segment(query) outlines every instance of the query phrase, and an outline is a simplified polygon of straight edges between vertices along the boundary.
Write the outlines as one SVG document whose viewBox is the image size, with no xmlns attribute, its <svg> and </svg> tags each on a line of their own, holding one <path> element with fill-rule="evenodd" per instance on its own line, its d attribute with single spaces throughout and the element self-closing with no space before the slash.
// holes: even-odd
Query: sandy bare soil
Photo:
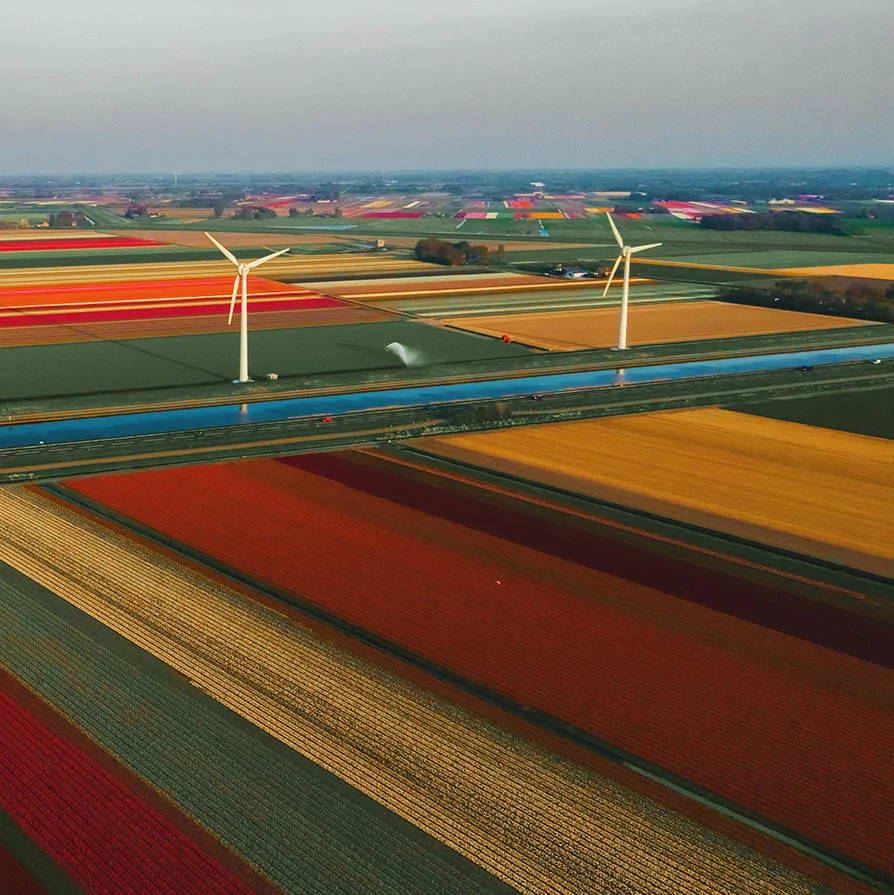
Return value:
<svg viewBox="0 0 894 895">
<path fill-rule="evenodd" d="M 709 301 L 694 301 L 633 306 L 629 311 L 628 345 L 645 345 L 847 327 L 864 325 L 867 321 Z M 516 341 L 553 350 L 574 350 L 593 347 L 611 347 L 617 343 L 620 310 L 615 307 L 580 310 L 449 318 L 442 321 L 447 325 L 498 337 L 506 334 Z"/>
</svg>

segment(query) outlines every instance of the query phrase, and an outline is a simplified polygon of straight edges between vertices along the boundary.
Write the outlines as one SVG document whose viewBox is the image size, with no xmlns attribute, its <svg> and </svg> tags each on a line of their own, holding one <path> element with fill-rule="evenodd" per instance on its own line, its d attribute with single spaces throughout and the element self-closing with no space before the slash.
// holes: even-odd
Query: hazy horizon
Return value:
<svg viewBox="0 0 894 895">
<path fill-rule="evenodd" d="M 136 10 L 110 0 L 46 0 L 38 6 L 14 5 L 3 13 L 0 35 L 0 75 L 9 87 L 0 96 L 0 172 L 3 176 L 150 173 L 298 173 L 458 171 L 891 168 L 894 164 L 894 134 L 890 127 L 889 35 L 894 31 L 894 5 L 888 0 L 855 0 L 846 6 L 833 0 L 751 0 L 640 0 L 621 9 L 605 0 L 555 0 L 547 7 L 534 0 L 455 1 L 443 9 L 400 0 L 375 5 L 356 0 L 292 3 L 281 0 L 193 0 L 188 4 L 159 0 Z"/>
</svg>

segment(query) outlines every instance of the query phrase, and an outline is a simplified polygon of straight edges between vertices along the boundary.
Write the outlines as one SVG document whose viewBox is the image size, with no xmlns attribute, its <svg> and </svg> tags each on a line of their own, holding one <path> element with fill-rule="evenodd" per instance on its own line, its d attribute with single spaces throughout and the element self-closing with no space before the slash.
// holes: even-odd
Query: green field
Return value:
<svg viewBox="0 0 894 895">
<path fill-rule="evenodd" d="M 0 211 L 0 221 L 19 223 L 23 220 L 28 221 L 31 227 L 48 222 L 48 218 L 47 214 L 37 213 L 33 211 L 24 212 L 6 211 Z M 19 231 L 23 239 L 27 237 L 27 230 Z"/>
<path fill-rule="evenodd" d="M 894 405 L 894 385 L 882 388 L 841 392 L 804 397 L 788 398 L 765 402 L 735 404 L 727 405 L 728 409 L 765 417 L 881 438 L 894 439 L 894 413 L 889 412 Z"/>
<path fill-rule="evenodd" d="M 592 288 L 580 287 L 564 290 L 532 290 L 515 293 L 474 293 L 421 297 L 412 297 L 375 301 L 376 306 L 429 318 L 517 312 L 521 313 L 544 310 L 575 309 L 620 306 L 620 291 L 614 288 L 604 299 L 602 285 L 596 285 Z M 631 288 L 631 304 L 712 298 L 716 291 L 711 285 L 677 284 L 658 283 L 654 284 L 637 284 Z"/>
<path fill-rule="evenodd" d="M 0 402 L 205 385 L 231 381 L 238 373 L 239 335 L 237 331 L 225 333 L 5 348 L 0 356 Z M 282 377 L 313 377 L 327 374 L 405 369 L 395 357 L 383 349 L 394 340 L 421 352 L 423 365 L 458 363 L 531 355 L 530 349 L 480 336 L 401 319 L 393 321 L 259 331 L 250 334 L 250 370 L 260 380 L 270 371 Z"/>
</svg>

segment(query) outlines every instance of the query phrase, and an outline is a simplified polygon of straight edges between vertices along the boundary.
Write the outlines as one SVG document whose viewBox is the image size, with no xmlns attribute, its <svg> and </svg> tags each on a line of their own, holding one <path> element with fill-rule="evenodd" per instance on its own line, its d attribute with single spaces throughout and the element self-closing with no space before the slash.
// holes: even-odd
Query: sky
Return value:
<svg viewBox="0 0 894 895">
<path fill-rule="evenodd" d="M 894 166 L 894 70 L 890 49 L 894 25 L 894 0 L 453 0 L 442 4 L 418 0 L 103 0 L 0 1 L 0 175 L 125 172 L 292 171 L 770 166 Z"/>
</svg>

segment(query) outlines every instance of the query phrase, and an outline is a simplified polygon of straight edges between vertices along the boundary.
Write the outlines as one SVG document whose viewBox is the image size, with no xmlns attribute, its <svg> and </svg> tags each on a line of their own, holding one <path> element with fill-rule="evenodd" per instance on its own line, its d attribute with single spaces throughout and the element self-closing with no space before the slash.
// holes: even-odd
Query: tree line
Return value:
<svg viewBox="0 0 894 895">
<path fill-rule="evenodd" d="M 823 214 L 795 211 L 781 211 L 762 214 L 747 213 L 737 214 L 713 214 L 705 215 L 700 219 L 701 226 L 707 229 L 726 231 L 741 230 L 755 231 L 760 230 L 788 231 L 806 233 L 815 233 L 845 236 L 847 232 L 841 214 Z"/>
<path fill-rule="evenodd" d="M 787 279 L 776 282 L 772 288 L 764 288 L 753 286 L 738 286 L 722 289 L 716 298 L 720 300 L 740 304 L 783 309 L 883 322 L 894 323 L 894 284 L 872 283 L 857 285 L 852 284 L 837 286 L 813 280 L 799 280 Z"/>
<path fill-rule="evenodd" d="M 83 212 L 64 210 L 48 216 L 48 226 L 51 228 L 80 228 L 89 227 L 90 224 Z"/>
</svg>

